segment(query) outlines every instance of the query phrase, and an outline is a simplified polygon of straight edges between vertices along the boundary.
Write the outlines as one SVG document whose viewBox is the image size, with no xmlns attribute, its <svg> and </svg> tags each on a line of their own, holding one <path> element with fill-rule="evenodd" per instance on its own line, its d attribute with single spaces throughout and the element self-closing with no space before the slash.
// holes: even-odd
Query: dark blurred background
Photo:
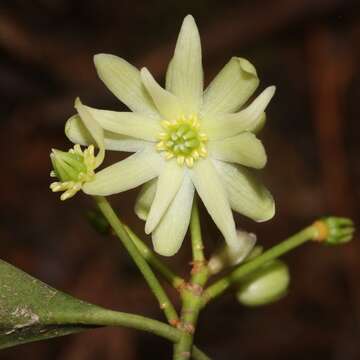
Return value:
<svg viewBox="0 0 360 360">
<path fill-rule="evenodd" d="M 270 158 L 263 175 L 277 202 L 277 216 L 267 223 L 255 224 L 239 216 L 235 219 L 239 226 L 257 233 L 260 244 L 268 247 L 300 229 L 324 214 L 345 215 L 359 222 L 360 140 L 359 106 L 360 88 L 360 1 L 334 0 L 269 0 L 225 1 L 207 0 L 138 1 L 2 0 L 0 4 L 0 94 L 1 194 L 0 257 L 54 286 L 89 301 L 119 310 L 135 312 L 162 319 L 162 315 L 153 297 L 116 239 L 97 235 L 86 221 L 86 211 L 93 206 L 91 200 L 81 195 L 63 203 L 49 189 L 49 152 L 52 147 L 68 149 L 70 145 L 63 133 L 64 122 L 73 112 L 73 99 L 79 95 L 86 104 L 115 110 L 124 108 L 97 78 L 92 61 L 93 53 L 106 52 L 121 56 L 140 67 L 145 65 L 162 80 L 183 18 L 188 12 L 195 16 L 202 36 L 204 64 L 207 84 L 232 55 L 245 57 L 255 64 L 261 80 L 261 89 L 273 84 L 277 85 L 277 93 L 268 110 L 268 122 L 262 134 Z M 216 359 L 359 359 L 360 290 L 358 279 L 360 268 L 359 244 L 356 240 L 346 246 L 331 248 L 309 244 L 286 256 L 292 275 L 291 289 L 287 297 L 275 304 L 255 309 L 242 308 L 230 294 L 213 303 L 201 316 L 196 342 Z M 0 353 L 0 359 L 54 359 L 58 360 L 107 359 L 170 359 L 171 345 L 153 336 L 125 329 L 102 329 L 81 334 L 6 350 Z M 132 209 L 136 190 L 113 198 L 123 217 L 139 234 L 143 234 L 143 223 L 135 218 Z M 168 261 L 183 275 L 189 272 L 190 250 L 187 242 L 178 256 Z M 210 248 L 220 239 L 217 230 L 203 210 L 204 231 Z M 114 152 L 110 157 L 113 162 L 121 156 Z"/>
</svg>

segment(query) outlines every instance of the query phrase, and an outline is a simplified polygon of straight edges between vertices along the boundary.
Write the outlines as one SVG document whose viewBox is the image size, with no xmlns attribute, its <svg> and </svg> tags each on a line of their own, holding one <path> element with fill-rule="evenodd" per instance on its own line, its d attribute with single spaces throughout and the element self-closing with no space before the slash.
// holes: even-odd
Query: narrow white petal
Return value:
<svg viewBox="0 0 360 360">
<path fill-rule="evenodd" d="M 94 118 L 90 112 L 89 112 L 87 107 L 82 104 L 78 97 L 75 101 L 75 107 L 78 112 L 81 119 L 84 125 L 95 142 L 99 150 L 98 154 L 96 156 L 96 168 L 103 162 L 105 154 L 104 141 L 104 131 Z"/>
<path fill-rule="evenodd" d="M 182 104 L 176 96 L 164 89 L 158 84 L 150 73 L 146 68 L 141 68 L 141 76 L 143 83 L 151 96 L 159 112 L 165 119 L 170 120 L 176 119 L 184 114 L 184 110 Z"/>
<path fill-rule="evenodd" d="M 240 112 L 234 113 L 211 113 L 204 117 L 201 122 L 203 130 L 211 140 L 223 139 L 227 137 L 230 137 L 245 131 L 256 132 L 262 127 L 264 120 L 264 112 L 275 92 L 275 86 L 270 86 L 263 91 L 250 105 Z"/>
<path fill-rule="evenodd" d="M 146 221 L 147 218 L 152 204 L 155 197 L 157 185 L 157 179 L 153 179 L 143 185 L 137 198 L 135 204 L 135 209 L 134 209 L 137 216 L 142 220 Z"/>
<path fill-rule="evenodd" d="M 133 111 L 150 114 L 156 113 L 156 109 L 151 98 L 148 94 L 142 83 L 139 70 L 120 57 L 108 54 L 98 54 L 93 57 L 95 65 L 99 77 L 116 97 Z"/>
<path fill-rule="evenodd" d="M 172 256 L 179 250 L 187 231 L 189 225 L 192 205 L 194 194 L 194 187 L 189 176 L 185 175 L 181 186 L 175 197 L 168 208 L 166 212 L 161 219 L 159 224 L 152 233 L 152 240 L 155 251 L 161 255 L 166 256 Z"/>
<path fill-rule="evenodd" d="M 261 222 L 271 219 L 275 213 L 275 204 L 273 198 L 269 192 L 256 178 L 251 172 L 243 167 L 229 164 L 219 161 L 214 161 L 214 165 L 216 166 L 228 195 L 232 209 L 256 221 Z"/>
<path fill-rule="evenodd" d="M 202 101 L 203 83 L 203 74 L 201 48 L 200 36 L 194 19 L 190 14 L 184 19 L 178 38 L 172 62 L 172 72 L 171 91 L 180 98 L 185 105 L 187 110 L 191 113 L 198 113 Z"/>
<path fill-rule="evenodd" d="M 85 184 L 83 188 L 84 192 L 91 195 L 99 195 L 106 196 L 125 191 L 136 187 L 158 176 L 163 165 L 163 160 L 156 152 L 145 149 L 145 150 L 134 154 L 125 159 L 106 168 L 96 173 L 94 180 L 91 181 Z"/>
<path fill-rule="evenodd" d="M 259 81 L 255 68 L 250 62 L 242 58 L 233 57 L 224 67 L 209 85 L 204 94 L 202 114 L 217 113 L 235 112 L 247 101 L 257 88 Z"/>
<path fill-rule="evenodd" d="M 239 164 L 259 169 L 265 166 L 267 159 L 266 153 L 261 141 L 252 133 L 246 132 L 221 140 L 210 141 L 208 144 L 208 150 L 211 156 L 216 159 Z"/>
<path fill-rule="evenodd" d="M 89 107 L 85 107 L 88 111 L 95 119 L 103 129 L 119 134 L 130 136 L 132 137 L 149 141 L 156 141 L 158 135 L 162 130 L 160 123 L 159 118 L 154 117 L 140 113 L 130 112 L 120 112 L 96 109 Z"/>
<path fill-rule="evenodd" d="M 185 171 L 184 167 L 178 165 L 176 160 L 174 159 L 166 162 L 162 171 L 159 177 L 156 192 L 155 197 L 148 215 L 145 227 L 145 232 L 148 234 L 152 232 L 157 225 L 171 202 L 175 196 L 180 187 L 183 180 L 184 175 Z"/>
<path fill-rule="evenodd" d="M 194 185 L 207 210 L 224 237 L 229 246 L 236 248 L 240 245 L 237 238 L 234 220 L 233 217 L 227 194 L 217 172 L 210 159 L 205 159 L 197 161 L 197 162 L 191 172 L 191 177 Z"/>
<path fill-rule="evenodd" d="M 105 131 L 105 149 L 110 150 L 116 151 L 131 152 L 137 152 L 153 146 L 153 143 L 144 140 L 136 139 L 135 138 L 119 134 L 116 134 L 112 132 Z"/>
<path fill-rule="evenodd" d="M 128 136 L 116 134 L 112 132 L 104 130 L 104 143 L 105 149 L 110 150 L 132 152 L 136 152 L 145 148 L 151 144 L 147 141 L 139 140 Z M 65 133 L 69 140 L 76 144 L 87 146 L 94 142 L 89 132 L 85 127 L 81 120 L 79 115 L 75 115 L 68 119 L 65 126 Z"/>
</svg>

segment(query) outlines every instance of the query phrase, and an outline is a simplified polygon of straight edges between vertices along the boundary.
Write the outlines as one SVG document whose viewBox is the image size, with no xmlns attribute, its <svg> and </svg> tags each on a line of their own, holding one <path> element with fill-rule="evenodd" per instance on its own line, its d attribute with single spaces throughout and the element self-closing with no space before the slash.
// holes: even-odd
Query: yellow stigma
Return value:
<svg viewBox="0 0 360 360">
<path fill-rule="evenodd" d="M 185 165 L 190 168 L 195 164 L 193 163 L 201 157 L 207 157 L 207 150 L 205 145 L 208 139 L 206 135 L 200 131 L 200 125 L 197 116 L 191 115 L 187 117 L 183 116 L 173 121 L 162 121 L 161 124 L 163 130 L 159 135 L 159 141 L 156 145 L 156 149 L 161 152 L 164 152 L 164 156 L 166 160 L 176 158 L 179 165 Z"/>
</svg>

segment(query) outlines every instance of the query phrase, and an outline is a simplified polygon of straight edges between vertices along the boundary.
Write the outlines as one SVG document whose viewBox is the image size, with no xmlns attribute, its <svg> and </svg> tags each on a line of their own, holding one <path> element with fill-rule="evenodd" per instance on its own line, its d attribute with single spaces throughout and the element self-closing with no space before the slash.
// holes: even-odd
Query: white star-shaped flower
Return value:
<svg viewBox="0 0 360 360">
<path fill-rule="evenodd" d="M 235 57 L 230 60 L 204 91 L 201 47 L 199 33 L 193 17 L 189 15 L 184 20 L 177 42 L 174 55 L 167 69 L 165 90 L 160 86 L 145 67 L 139 71 L 123 59 L 112 55 L 100 54 L 95 56 L 95 63 L 99 76 L 107 86 L 132 112 L 119 112 L 83 107 L 104 130 L 104 147 L 109 150 L 136 152 L 131 156 L 96 173 L 93 179 L 81 187 L 86 194 L 105 196 L 125 191 L 144 184 L 134 209 L 141 219 L 146 220 L 145 231 L 152 234 L 154 248 L 160 254 L 168 256 L 175 254 L 181 245 L 189 225 L 191 210 L 195 189 L 230 247 L 238 250 L 244 245 L 237 236 L 232 209 L 257 221 L 264 221 L 273 217 L 275 210 L 273 198 L 246 167 L 260 169 L 266 164 L 266 154 L 262 144 L 254 135 L 265 122 L 265 109 L 274 94 L 275 86 L 267 87 L 249 106 L 243 107 L 255 91 L 259 82 L 255 68 L 247 60 Z M 66 125 L 66 133 L 71 141 L 85 145 L 93 144 L 94 140 L 79 115 L 69 119 Z"/>
</svg>

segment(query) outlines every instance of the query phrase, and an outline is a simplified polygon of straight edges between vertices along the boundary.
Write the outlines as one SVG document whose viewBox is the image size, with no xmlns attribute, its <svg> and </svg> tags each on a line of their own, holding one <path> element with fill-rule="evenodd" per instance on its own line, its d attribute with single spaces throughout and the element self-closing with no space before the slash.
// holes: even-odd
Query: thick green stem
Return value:
<svg viewBox="0 0 360 360">
<path fill-rule="evenodd" d="M 84 314 L 83 312 L 72 313 L 66 312 L 53 313 L 49 320 L 49 324 L 54 325 L 54 323 L 65 325 L 80 324 L 84 325 L 115 326 L 122 326 L 148 332 L 164 338 L 174 342 L 178 342 L 181 336 L 180 331 L 162 322 L 138 315 L 120 312 L 99 308 L 94 311 L 90 311 Z M 194 346 L 193 349 L 193 355 L 195 360 L 211 360 L 203 352 Z"/>
<path fill-rule="evenodd" d="M 197 204 L 195 199 L 192 210 L 190 227 L 191 233 L 193 256 L 193 265 L 191 273 L 191 281 L 185 286 L 181 292 L 183 307 L 182 305 L 181 320 L 179 327 L 182 332 L 182 334 L 178 342 L 174 347 L 174 360 L 183 360 L 195 355 L 191 351 L 198 318 L 202 305 L 202 296 L 203 288 L 208 278 L 208 270 L 203 250 L 203 245 Z"/>
<path fill-rule="evenodd" d="M 130 237 L 142 255 L 154 269 L 156 269 L 174 288 L 179 289 L 185 282 L 185 280 L 178 276 L 157 257 L 154 253 L 128 226 L 124 225 L 125 228 Z"/>
<path fill-rule="evenodd" d="M 312 240 L 318 235 L 318 229 L 313 225 L 306 228 L 279 244 L 273 247 L 261 255 L 256 257 L 252 260 L 241 265 L 226 276 L 207 288 L 203 295 L 203 305 L 222 294 L 233 284 L 238 282 L 244 277 L 258 268 L 270 260 L 275 259 L 307 241 Z"/>
<path fill-rule="evenodd" d="M 164 290 L 148 264 L 132 241 L 123 225 L 107 200 L 103 197 L 99 196 L 93 196 L 100 210 L 111 226 L 116 234 L 122 242 L 124 246 L 141 272 L 158 301 L 166 316 L 168 321 L 172 324 L 178 322 L 178 316 L 173 306 Z"/>
</svg>

